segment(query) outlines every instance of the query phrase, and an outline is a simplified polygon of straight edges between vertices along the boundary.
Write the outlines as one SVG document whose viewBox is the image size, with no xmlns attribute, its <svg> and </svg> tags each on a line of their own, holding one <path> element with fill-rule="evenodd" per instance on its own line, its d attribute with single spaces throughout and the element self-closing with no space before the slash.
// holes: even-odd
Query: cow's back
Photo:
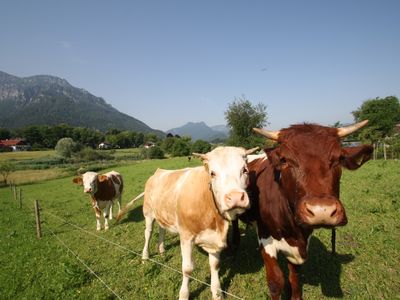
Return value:
<svg viewBox="0 0 400 300">
<path fill-rule="evenodd" d="M 223 226 L 223 219 L 220 217 L 213 201 L 211 190 L 209 188 L 209 178 L 207 173 L 203 167 L 196 167 L 177 170 L 166 170 L 158 169 L 153 176 L 150 177 L 146 184 L 145 191 L 145 199 L 143 207 L 144 214 L 153 214 L 160 225 L 169 230 L 183 234 L 196 235 L 207 229 L 216 229 Z"/>
</svg>

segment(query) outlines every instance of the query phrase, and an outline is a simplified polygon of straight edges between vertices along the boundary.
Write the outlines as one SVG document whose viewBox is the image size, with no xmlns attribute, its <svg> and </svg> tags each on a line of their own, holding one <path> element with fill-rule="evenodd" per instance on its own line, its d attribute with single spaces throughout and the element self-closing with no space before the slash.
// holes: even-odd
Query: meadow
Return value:
<svg viewBox="0 0 400 300">
<path fill-rule="evenodd" d="M 167 233 L 165 256 L 158 255 L 156 248 L 158 231 L 156 225 L 151 242 L 150 255 L 157 263 L 149 261 L 142 264 L 140 256 L 144 240 L 144 220 L 141 210 L 142 200 L 138 201 L 132 211 L 118 224 L 111 222 L 110 231 L 96 232 L 95 218 L 88 196 L 83 193 L 82 187 L 73 184 L 71 174 L 58 175 L 57 179 L 39 180 L 21 185 L 24 206 L 19 210 L 10 188 L 4 187 L 0 189 L 0 227 L 0 263 L 2 270 L 0 277 L 0 299 L 117 299 L 115 295 L 104 285 L 102 281 L 122 299 L 177 299 L 181 282 L 180 265 L 181 261 L 179 241 L 176 235 Z M 344 171 L 341 183 L 341 198 L 346 208 L 349 224 L 337 230 L 337 255 L 330 254 L 330 230 L 315 230 L 309 249 L 309 258 L 301 270 L 304 299 L 399 299 L 400 289 L 400 167 L 400 161 L 371 161 L 356 171 Z M 253 230 L 242 225 L 242 242 L 236 256 L 231 256 L 226 250 L 222 256 L 220 277 L 223 290 L 244 299 L 267 299 L 268 295 L 263 264 L 257 246 L 257 240 Z M 122 161 L 112 168 L 124 175 L 125 187 L 123 205 L 143 191 L 146 180 L 158 167 L 172 169 L 200 165 L 198 159 L 173 158 L 169 159 L 130 162 Z M 210 280 L 208 258 L 204 251 L 196 248 L 193 254 L 195 265 L 193 276 L 204 283 Z M 191 299 L 210 299 L 210 289 L 203 283 L 191 280 Z M 40 200 L 43 235 L 41 239 L 36 239 L 33 200 Z M 86 264 L 101 280 L 88 270 L 82 262 Z M 232 295 L 226 299 L 235 299 Z"/>
</svg>

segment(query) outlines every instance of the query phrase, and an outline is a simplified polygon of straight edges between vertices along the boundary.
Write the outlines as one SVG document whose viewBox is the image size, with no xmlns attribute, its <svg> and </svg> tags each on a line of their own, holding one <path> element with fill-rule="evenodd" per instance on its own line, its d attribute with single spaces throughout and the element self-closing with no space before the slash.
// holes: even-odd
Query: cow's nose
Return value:
<svg viewBox="0 0 400 300">
<path fill-rule="evenodd" d="M 238 207 L 247 208 L 249 205 L 249 200 L 246 192 L 244 191 L 232 191 L 225 195 L 225 201 L 229 208 Z"/>
<path fill-rule="evenodd" d="M 91 193 L 92 191 L 92 189 L 91 188 L 87 188 L 86 190 L 85 188 L 85 193 Z"/>
<path fill-rule="evenodd" d="M 303 205 L 303 209 L 301 210 L 304 215 L 303 219 L 308 225 L 319 226 L 339 226 L 347 224 L 347 220 L 344 209 L 342 205 L 339 200 L 330 198 L 330 199 L 317 199 L 304 200 Z"/>
</svg>

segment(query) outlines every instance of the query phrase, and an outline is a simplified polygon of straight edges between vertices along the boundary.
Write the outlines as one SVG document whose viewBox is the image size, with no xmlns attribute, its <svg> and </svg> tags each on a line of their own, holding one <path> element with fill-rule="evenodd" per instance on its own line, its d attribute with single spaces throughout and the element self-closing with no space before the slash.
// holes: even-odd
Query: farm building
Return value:
<svg viewBox="0 0 400 300">
<path fill-rule="evenodd" d="M 24 151 L 29 150 L 31 149 L 31 145 L 27 143 L 25 139 L 20 139 L 16 138 L 18 139 L 12 139 L 0 140 L 0 147 L 3 148 L 9 148 L 13 151 Z"/>
<path fill-rule="evenodd" d="M 98 147 L 99 149 L 103 149 L 107 150 L 108 149 L 112 149 L 112 145 L 111 144 L 106 142 L 103 142 L 99 144 Z"/>
</svg>

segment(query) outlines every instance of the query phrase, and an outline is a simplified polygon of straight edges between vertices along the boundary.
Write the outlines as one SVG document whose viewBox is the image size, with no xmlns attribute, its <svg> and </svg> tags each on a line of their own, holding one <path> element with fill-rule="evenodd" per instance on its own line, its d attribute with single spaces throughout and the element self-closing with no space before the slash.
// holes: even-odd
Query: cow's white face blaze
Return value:
<svg viewBox="0 0 400 300">
<path fill-rule="evenodd" d="M 210 176 L 210 187 L 212 190 L 216 204 L 220 212 L 225 215 L 228 219 L 235 219 L 239 213 L 243 213 L 245 209 L 248 209 L 250 204 L 246 189 L 248 182 L 248 172 L 246 160 L 247 153 L 246 149 L 234 147 L 219 147 L 201 157 Z"/>
<path fill-rule="evenodd" d="M 87 193 L 93 194 L 97 192 L 97 178 L 98 174 L 94 172 L 87 172 L 82 175 L 82 180 L 83 184 L 84 192 Z"/>
</svg>

